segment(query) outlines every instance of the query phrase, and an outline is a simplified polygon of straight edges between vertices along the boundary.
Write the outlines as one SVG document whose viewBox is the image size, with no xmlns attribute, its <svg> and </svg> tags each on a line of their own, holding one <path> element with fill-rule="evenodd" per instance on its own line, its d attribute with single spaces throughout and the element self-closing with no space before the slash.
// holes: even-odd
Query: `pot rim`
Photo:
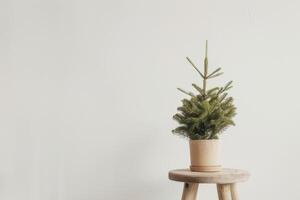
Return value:
<svg viewBox="0 0 300 200">
<path fill-rule="evenodd" d="M 195 141 L 202 140 L 221 140 L 219 139 L 198 139 L 192 140 L 194 139 L 188 139 L 191 140 Z"/>
</svg>

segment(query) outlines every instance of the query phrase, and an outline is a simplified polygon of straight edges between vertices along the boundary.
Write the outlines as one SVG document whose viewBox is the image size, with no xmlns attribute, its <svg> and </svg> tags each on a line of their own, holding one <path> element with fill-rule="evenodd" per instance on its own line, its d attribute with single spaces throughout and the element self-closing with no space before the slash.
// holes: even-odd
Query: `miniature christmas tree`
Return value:
<svg viewBox="0 0 300 200">
<path fill-rule="evenodd" d="M 178 134 L 189 138 L 193 140 L 197 140 L 218 139 L 220 133 L 226 129 L 229 125 L 235 125 L 232 119 L 236 114 L 236 108 L 233 103 L 233 98 L 226 95 L 228 95 L 227 91 L 232 88 L 232 81 L 228 82 L 224 87 L 214 87 L 210 89 L 207 89 L 207 82 L 208 80 L 222 75 L 221 68 L 218 68 L 209 74 L 208 69 L 207 46 L 207 40 L 206 43 L 206 47 L 204 63 L 204 72 L 202 73 L 191 60 L 191 59 L 187 57 L 188 61 L 199 74 L 203 80 L 202 87 L 195 84 L 191 85 L 197 90 L 197 95 L 191 92 L 187 92 L 179 88 L 177 89 L 191 97 L 188 99 L 182 99 L 182 106 L 177 108 L 178 111 L 179 112 L 172 117 L 181 125 L 172 131 L 174 134 Z"/>
</svg>

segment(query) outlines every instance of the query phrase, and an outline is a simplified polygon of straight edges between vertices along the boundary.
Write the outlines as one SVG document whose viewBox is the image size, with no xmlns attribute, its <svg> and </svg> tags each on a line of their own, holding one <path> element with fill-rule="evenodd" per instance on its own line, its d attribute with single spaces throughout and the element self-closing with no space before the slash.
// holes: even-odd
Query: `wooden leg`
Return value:
<svg viewBox="0 0 300 200">
<path fill-rule="evenodd" d="M 217 187 L 219 200 L 231 200 L 230 184 L 217 184 Z"/>
<path fill-rule="evenodd" d="M 217 188 L 218 196 L 219 200 L 222 200 L 221 191 L 220 187 L 221 189 L 221 185 L 219 184 L 217 184 Z"/>
<path fill-rule="evenodd" d="M 234 184 L 230 184 L 230 188 L 231 192 L 232 200 L 238 200 L 238 198 L 239 200 L 237 191 L 236 187 L 236 183 L 232 183 Z"/>
<path fill-rule="evenodd" d="M 184 183 L 184 187 L 183 191 L 182 198 L 181 200 L 196 200 L 197 192 L 198 188 L 198 184 L 196 183 Z"/>
</svg>

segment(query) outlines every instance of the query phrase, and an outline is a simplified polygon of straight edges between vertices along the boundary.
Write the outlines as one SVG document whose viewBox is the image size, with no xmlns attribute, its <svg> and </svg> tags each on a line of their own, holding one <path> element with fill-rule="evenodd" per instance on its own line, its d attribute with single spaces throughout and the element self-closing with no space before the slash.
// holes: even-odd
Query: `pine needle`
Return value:
<svg viewBox="0 0 300 200">
<path fill-rule="evenodd" d="M 209 78 L 221 70 L 221 68 L 218 68 L 209 75 L 208 74 L 208 78 Z"/>
<path fill-rule="evenodd" d="M 185 94 L 186 94 L 192 97 L 196 97 L 195 96 L 192 92 L 187 92 L 184 90 L 180 88 L 177 88 L 177 89 Z"/>
<path fill-rule="evenodd" d="M 190 59 L 191 58 L 187 57 L 186 58 L 189 62 L 194 68 L 201 76 L 202 78 L 206 78 L 205 77 L 201 72 L 196 66 Z"/>
</svg>

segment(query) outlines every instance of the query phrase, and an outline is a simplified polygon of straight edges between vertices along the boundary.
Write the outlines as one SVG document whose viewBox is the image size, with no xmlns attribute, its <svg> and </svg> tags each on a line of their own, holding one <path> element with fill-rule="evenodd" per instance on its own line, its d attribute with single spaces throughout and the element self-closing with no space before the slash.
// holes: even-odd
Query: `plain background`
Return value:
<svg viewBox="0 0 300 200">
<path fill-rule="evenodd" d="M 223 166 L 250 170 L 252 176 L 248 182 L 239 185 L 240 199 L 249 200 L 257 199 L 290 200 L 300 199 L 299 183 L 300 175 L 299 168 L 300 138 L 299 127 L 300 97 L 299 92 L 300 52 L 299 1 L 249 0 L 205 1 L 143 0 L 114 1 L 88 0 L 84 1 L 68 0 L 0 0 L 0 200 L 85 200 L 180 199 L 183 184 L 169 181 L 167 177 L 168 169 L 189 167 L 188 141 L 170 133 L 176 124 L 171 118 L 184 95 L 177 91 L 176 87 L 192 90 L 191 83 L 200 83 L 201 79 L 187 62 L 184 56 L 189 56 L 201 67 L 203 62 L 205 39 L 209 40 L 209 70 L 221 66 L 225 73 L 222 77 L 208 83 L 208 86 L 223 84 L 234 79 L 234 88 L 231 92 L 239 112 L 235 119 L 237 126 L 229 128 L 221 137 Z M 199 199 L 216 199 L 215 186 L 205 185 L 199 188 Z"/>
</svg>

